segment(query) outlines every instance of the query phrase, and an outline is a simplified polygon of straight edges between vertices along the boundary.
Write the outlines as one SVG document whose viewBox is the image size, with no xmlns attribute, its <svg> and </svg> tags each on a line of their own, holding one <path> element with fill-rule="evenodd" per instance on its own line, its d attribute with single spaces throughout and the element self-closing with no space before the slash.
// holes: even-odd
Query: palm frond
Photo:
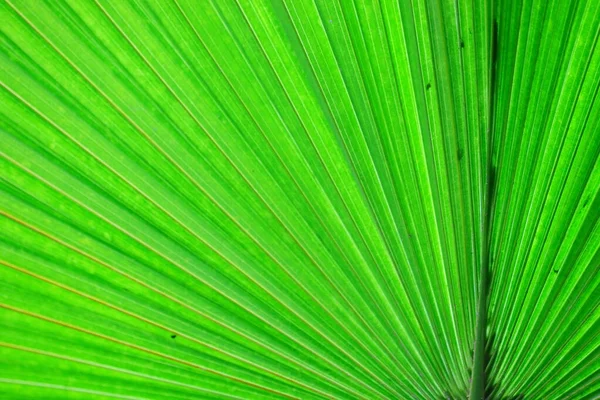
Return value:
<svg viewBox="0 0 600 400">
<path fill-rule="evenodd" d="M 600 4 L 591 0 L 504 2 L 293 0 L 5 0 L 1 1 L 0 147 L 0 393 L 8 398 L 237 399 L 430 399 L 480 397 L 542 399 L 591 398 L 599 392 L 600 324 L 600 166 L 600 112 L 596 95 L 600 86 Z"/>
</svg>

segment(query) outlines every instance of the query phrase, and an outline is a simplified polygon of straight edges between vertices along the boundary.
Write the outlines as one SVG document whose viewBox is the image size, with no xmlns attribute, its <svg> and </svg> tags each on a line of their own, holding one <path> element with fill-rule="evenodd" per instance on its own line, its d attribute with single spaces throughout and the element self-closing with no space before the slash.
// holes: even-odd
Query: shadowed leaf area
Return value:
<svg viewBox="0 0 600 400">
<path fill-rule="evenodd" d="M 0 399 L 425 399 L 561 400 L 598 398 L 600 387 L 600 2 L 591 0 L 0 0 Z"/>
</svg>

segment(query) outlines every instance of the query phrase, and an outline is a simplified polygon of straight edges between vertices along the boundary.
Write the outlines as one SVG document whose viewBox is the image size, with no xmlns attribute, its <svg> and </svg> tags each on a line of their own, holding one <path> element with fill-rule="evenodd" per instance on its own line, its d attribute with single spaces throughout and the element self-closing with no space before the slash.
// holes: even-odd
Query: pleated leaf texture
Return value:
<svg viewBox="0 0 600 400">
<path fill-rule="evenodd" d="M 0 0 L 0 174 L 0 399 L 596 399 L 600 391 L 600 1 L 589 0 Z"/>
</svg>

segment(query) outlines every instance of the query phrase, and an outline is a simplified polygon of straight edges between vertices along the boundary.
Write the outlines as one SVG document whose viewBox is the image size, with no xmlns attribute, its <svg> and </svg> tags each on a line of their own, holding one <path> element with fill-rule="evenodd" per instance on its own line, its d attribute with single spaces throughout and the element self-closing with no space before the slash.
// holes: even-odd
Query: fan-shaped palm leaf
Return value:
<svg viewBox="0 0 600 400">
<path fill-rule="evenodd" d="M 589 0 L 464 1 L 418 0 L 1 0 L 0 223 L 0 394 L 6 399 L 279 399 L 421 399 L 464 398 L 587 399 L 600 395 L 600 46 L 600 2 Z"/>
</svg>

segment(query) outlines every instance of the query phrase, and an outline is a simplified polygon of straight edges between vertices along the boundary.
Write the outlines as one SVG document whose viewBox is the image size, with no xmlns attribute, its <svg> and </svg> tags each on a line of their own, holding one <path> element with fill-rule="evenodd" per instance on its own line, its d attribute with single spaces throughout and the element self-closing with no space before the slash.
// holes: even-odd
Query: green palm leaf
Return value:
<svg viewBox="0 0 600 400">
<path fill-rule="evenodd" d="M 0 397 L 10 399 L 257 399 L 431 399 L 460 398 L 590 399 L 600 395 L 600 102 L 597 97 L 600 86 L 600 3 L 590 0 L 472 2 L 372 0 L 1 0 L 0 125 Z"/>
</svg>

